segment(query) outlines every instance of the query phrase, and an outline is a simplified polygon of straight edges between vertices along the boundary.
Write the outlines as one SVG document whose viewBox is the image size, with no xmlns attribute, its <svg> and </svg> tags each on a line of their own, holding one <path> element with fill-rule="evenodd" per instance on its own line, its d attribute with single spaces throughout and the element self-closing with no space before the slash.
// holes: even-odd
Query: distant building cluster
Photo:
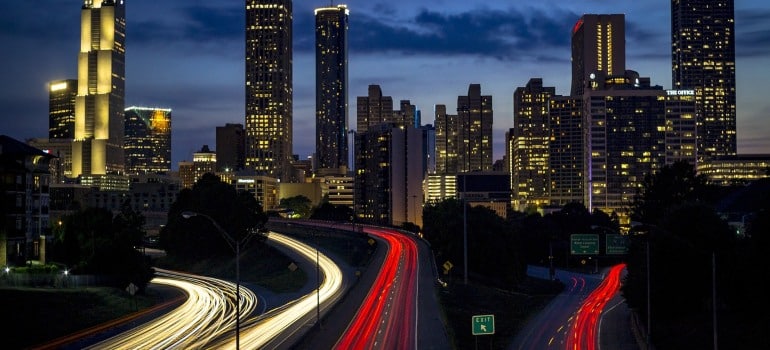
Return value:
<svg viewBox="0 0 770 350">
<path fill-rule="evenodd" d="M 457 110 L 447 110 L 446 103 L 433 105 L 433 124 L 422 124 L 421 111 L 406 98 L 396 106 L 377 83 L 369 85 L 366 95 L 356 96 L 356 131 L 349 127 L 348 24 L 350 12 L 346 4 L 315 8 L 316 150 L 307 160 L 293 154 L 292 0 L 245 1 L 245 97 L 244 122 L 216 126 L 215 150 L 206 145 L 171 170 L 172 109 L 125 105 L 125 48 L 126 30 L 125 1 L 85 0 L 81 10 L 81 41 L 77 59 L 79 79 L 49 81 L 49 137 L 29 139 L 24 144 L 3 135 L 0 156 L 4 202 L 12 206 L 3 210 L 7 262 L 36 259 L 57 218 L 81 206 L 99 206 L 117 211 L 126 204 L 146 214 L 148 233 L 157 232 L 166 220 L 166 214 L 180 190 L 193 187 L 203 174 L 211 173 L 240 190 L 251 192 L 265 210 L 280 210 L 280 199 L 303 195 L 316 205 L 324 201 L 353 208 L 354 220 L 381 225 L 421 224 L 424 204 L 452 198 L 487 207 L 504 217 L 509 210 L 546 211 L 574 202 L 627 219 L 629 205 L 646 177 L 675 162 L 687 161 L 714 184 L 731 185 L 769 176 L 770 155 L 736 155 L 735 31 L 733 1 L 722 1 L 717 7 L 704 0 L 673 1 L 671 11 L 672 90 L 665 90 L 626 66 L 625 16 L 621 14 L 585 14 L 576 21 L 571 34 L 572 76 L 569 96 L 562 96 L 536 76 L 513 91 L 513 127 L 505 134 L 506 152 L 503 160 L 493 160 L 493 100 L 478 83 L 468 83 L 467 94 L 457 96 Z"/>
</svg>

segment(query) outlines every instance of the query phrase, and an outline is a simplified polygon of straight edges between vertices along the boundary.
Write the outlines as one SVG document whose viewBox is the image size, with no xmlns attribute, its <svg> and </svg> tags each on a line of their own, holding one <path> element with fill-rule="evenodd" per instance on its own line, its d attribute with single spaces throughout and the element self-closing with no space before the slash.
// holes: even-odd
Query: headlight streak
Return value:
<svg viewBox="0 0 770 350">
<path fill-rule="evenodd" d="M 343 280 L 342 272 L 336 264 L 324 254 L 318 253 L 318 265 L 323 273 L 323 279 L 319 290 L 314 290 L 298 299 L 285 308 L 271 311 L 269 316 L 261 317 L 259 321 L 252 321 L 249 326 L 241 328 L 240 345 L 245 348 L 252 349 L 261 348 L 281 334 L 290 326 L 309 313 L 315 311 L 318 302 L 316 293 L 320 293 L 320 303 L 323 304 L 331 298 L 339 298 Z M 272 231 L 267 239 L 273 240 L 277 243 L 288 247 L 303 255 L 310 260 L 316 260 L 316 248 L 284 235 Z M 226 348 L 231 349 L 235 347 L 234 337 L 224 341 L 211 344 L 206 348 Z"/>
<path fill-rule="evenodd" d="M 157 276 L 150 282 L 179 288 L 187 294 L 188 298 L 183 304 L 166 314 L 158 318 L 89 347 L 89 349 L 156 349 L 179 348 L 199 348 L 214 339 L 233 330 L 235 322 L 235 283 L 212 278 L 155 268 Z M 249 315 L 256 307 L 257 297 L 251 290 L 241 288 L 241 316 Z"/>
</svg>

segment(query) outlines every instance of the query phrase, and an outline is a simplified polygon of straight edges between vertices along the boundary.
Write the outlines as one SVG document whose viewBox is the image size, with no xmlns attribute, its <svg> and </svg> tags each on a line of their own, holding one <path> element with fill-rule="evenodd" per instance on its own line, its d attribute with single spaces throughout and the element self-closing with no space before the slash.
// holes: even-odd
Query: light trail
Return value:
<svg viewBox="0 0 770 350">
<path fill-rule="evenodd" d="M 576 314 L 567 336 L 566 345 L 566 350 L 592 350 L 597 349 L 599 320 L 606 304 L 613 298 L 620 288 L 621 280 L 621 274 L 625 267 L 625 264 L 619 264 L 612 267 L 607 276 L 602 282 L 585 300 Z"/>
<path fill-rule="evenodd" d="M 416 303 L 418 291 L 417 282 L 419 267 L 417 256 L 417 246 L 413 239 L 395 230 L 365 228 L 366 233 L 384 240 L 387 244 L 387 250 L 384 262 L 369 293 L 343 335 L 335 345 L 335 349 L 370 349 L 374 348 L 391 349 L 415 349 L 417 342 L 417 312 Z"/>
<path fill-rule="evenodd" d="M 181 289 L 189 296 L 183 304 L 166 314 L 140 326 L 88 347 L 88 349 L 157 349 L 180 348 L 200 348 L 210 341 L 234 329 L 235 321 L 235 284 L 222 280 L 156 268 L 156 274 L 160 277 L 155 277 L 150 283 L 162 284 Z M 257 296 L 248 289 L 241 288 L 241 317 L 251 314 L 257 305 Z"/>
<path fill-rule="evenodd" d="M 319 288 L 310 293 L 305 295 L 281 308 L 275 309 L 263 317 L 253 320 L 245 327 L 241 328 L 240 345 L 245 348 L 252 349 L 263 348 L 267 343 L 275 339 L 303 317 L 316 310 L 319 299 L 321 305 L 339 298 L 343 280 L 343 273 L 336 264 L 324 254 L 320 253 L 314 248 L 293 238 L 271 231 L 268 237 L 276 243 L 286 246 L 301 254 L 310 260 L 315 260 L 318 256 L 318 263 L 324 277 Z M 228 340 L 213 343 L 206 348 L 235 348 L 235 338 L 231 336 Z"/>
</svg>

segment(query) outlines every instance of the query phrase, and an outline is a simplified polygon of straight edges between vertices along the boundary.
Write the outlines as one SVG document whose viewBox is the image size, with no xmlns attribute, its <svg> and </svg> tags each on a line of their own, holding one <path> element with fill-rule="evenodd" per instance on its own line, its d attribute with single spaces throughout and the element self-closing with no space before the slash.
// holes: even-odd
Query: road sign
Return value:
<svg viewBox="0 0 770 350">
<path fill-rule="evenodd" d="M 472 335 L 486 335 L 495 333 L 494 315 L 473 315 L 472 318 Z"/>
<path fill-rule="evenodd" d="M 606 234 L 606 254 L 608 255 L 627 254 L 628 252 L 629 241 L 628 236 L 617 234 Z"/>
<path fill-rule="evenodd" d="M 573 234 L 570 236 L 571 242 L 571 255 L 599 255 L 599 234 Z"/>
</svg>

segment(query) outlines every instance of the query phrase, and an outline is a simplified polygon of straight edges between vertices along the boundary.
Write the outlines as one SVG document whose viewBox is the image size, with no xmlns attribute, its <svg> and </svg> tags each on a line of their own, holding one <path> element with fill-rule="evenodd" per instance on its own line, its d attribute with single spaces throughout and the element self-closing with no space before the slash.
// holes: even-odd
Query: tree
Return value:
<svg viewBox="0 0 770 350">
<path fill-rule="evenodd" d="M 685 161 L 678 161 L 671 165 L 666 165 L 657 174 L 648 174 L 644 179 L 641 192 L 636 195 L 632 204 L 631 219 L 639 222 L 656 224 L 660 222 L 667 211 L 674 206 L 687 202 L 696 202 L 704 199 L 706 186 L 705 177 L 696 174 L 694 166 Z"/>
<path fill-rule="evenodd" d="M 167 224 L 160 232 L 160 245 L 166 252 L 170 256 L 188 260 L 195 260 L 215 256 L 225 256 L 232 255 L 232 250 L 227 241 L 213 224 L 203 217 L 193 217 L 187 220 L 181 216 L 182 212 L 188 211 L 204 214 L 210 217 L 228 234 L 235 240 L 240 240 L 250 234 L 254 234 L 264 227 L 267 217 L 253 195 L 245 191 L 237 192 L 233 186 L 223 182 L 215 175 L 208 173 L 202 176 L 192 189 L 185 189 L 180 192 L 170 209 Z M 246 243 L 263 244 L 266 237 L 257 234 L 254 239 Z"/>
<path fill-rule="evenodd" d="M 56 231 L 51 249 L 52 259 L 67 266 L 73 273 L 108 276 L 112 286 L 123 288 L 130 283 L 134 283 L 142 291 L 153 276 L 154 272 L 148 259 L 136 248 L 144 234 L 143 228 L 144 218 L 141 214 L 134 211 L 125 203 L 122 212 L 114 217 L 111 211 L 103 208 L 87 208 L 62 217 L 62 227 Z"/>
<path fill-rule="evenodd" d="M 311 200 L 305 196 L 301 195 L 281 199 L 279 205 L 284 208 L 290 209 L 294 212 L 294 216 L 298 216 L 300 218 L 309 218 L 312 210 L 311 204 L 312 204 Z"/>
</svg>

